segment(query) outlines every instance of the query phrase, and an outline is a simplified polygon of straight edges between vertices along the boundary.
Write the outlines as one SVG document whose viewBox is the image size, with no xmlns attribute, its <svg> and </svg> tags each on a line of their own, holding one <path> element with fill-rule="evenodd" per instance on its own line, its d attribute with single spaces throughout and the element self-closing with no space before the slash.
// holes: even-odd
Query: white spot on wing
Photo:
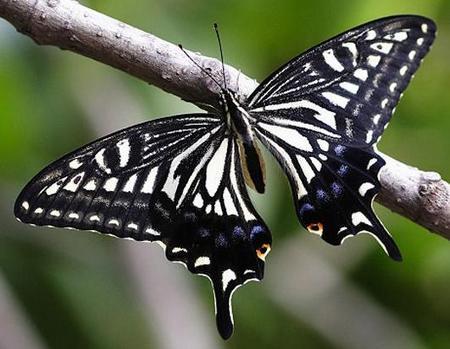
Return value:
<svg viewBox="0 0 450 349">
<path fill-rule="evenodd" d="M 221 182 L 223 175 L 224 168 L 228 147 L 228 138 L 225 138 L 222 142 L 219 147 L 210 160 L 207 166 L 206 175 L 205 186 L 210 196 L 213 197 L 217 191 Z"/>
<path fill-rule="evenodd" d="M 407 32 L 401 31 L 399 32 L 398 32 L 384 36 L 385 39 L 389 40 L 398 41 L 396 42 L 401 42 L 407 39 L 408 37 L 408 36 Z"/>
<path fill-rule="evenodd" d="M 354 75 L 354 76 L 362 81 L 366 81 L 368 77 L 368 71 L 365 69 L 359 68 L 355 70 Z"/>
<path fill-rule="evenodd" d="M 51 210 L 49 214 L 54 217 L 60 217 L 61 213 L 59 210 Z"/>
<path fill-rule="evenodd" d="M 315 177 L 315 174 L 313 170 L 304 157 L 297 155 L 297 160 L 308 183 L 310 183 L 313 178 Z"/>
<path fill-rule="evenodd" d="M 364 197 L 368 190 L 373 189 L 374 187 L 374 185 L 372 183 L 366 182 L 362 184 L 361 184 L 358 190 L 360 195 L 363 197 Z"/>
<path fill-rule="evenodd" d="M 226 269 L 222 274 L 222 281 L 223 291 L 225 292 L 228 286 L 229 282 L 236 279 L 236 275 L 234 271 L 230 269 Z"/>
<path fill-rule="evenodd" d="M 81 167 L 84 164 L 77 159 L 75 159 L 73 160 L 69 163 L 69 167 L 73 169 L 77 169 Z"/>
<path fill-rule="evenodd" d="M 202 197 L 200 193 L 197 193 L 195 197 L 194 196 L 193 205 L 199 208 L 202 208 L 204 204 L 203 198 Z"/>
<path fill-rule="evenodd" d="M 194 265 L 195 268 L 202 266 L 209 265 L 210 263 L 210 258 L 206 256 L 201 256 L 196 259 Z"/>
<path fill-rule="evenodd" d="M 115 190 L 118 183 L 118 178 L 114 177 L 112 177 L 107 179 L 103 187 L 105 190 L 106 191 L 111 192 Z"/>
<path fill-rule="evenodd" d="M 329 144 L 326 140 L 320 139 L 318 139 L 317 142 L 320 148 L 324 151 L 328 151 L 329 149 Z"/>
<path fill-rule="evenodd" d="M 369 65 L 373 67 L 377 67 L 381 59 L 381 56 L 377 55 L 369 55 L 367 59 L 368 66 Z"/>
<path fill-rule="evenodd" d="M 369 170 L 371 166 L 372 167 L 377 161 L 377 159 L 375 158 L 371 158 L 373 159 L 370 159 L 367 166 L 367 170 Z"/>
<path fill-rule="evenodd" d="M 421 46 L 423 44 L 424 40 L 423 38 L 418 38 L 416 42 L 418 46 Z"/>
<path fill-rule="evenodd" d="M 34 213 L 36 214 L 40 214 L 44 212 L 43 208 L 39 207 L 35 209 Z"/>
<path fill-rule="evenodd" d="M 375 30 L 369 30 L 367 33 L 365 40 L 372 40 L 376 38 L 377 36 L 377 34 Z"/>
<path fill-rule="evenodd" d="M 373 116 L 373 122 L 376 126 L 378 124 L 380 117 L 381 119 L 381 114 L 377 114 Z"/>
<path fill-rule="evenodd" d="M 128 163 L 130 155 L 131 147 L 130 149 L 130 144 L 128 139 L 123 139 L 117 143 L 117 147 L 119 151 L 119 166 L 121 167 L 125 167 Z"/>
<path fill-rule="evenodd" d="M 226 213 L 229 215 L 238 215 L 238 213 L 233 201 L 232 197 L 228 189 L 229 188 L 225 188 L 223 193 L 223 197 L 225 206 Z"/>
<path fill-rule="evenodd" d="M 260 123 L 260 126 L 272 134 L 276 136 L 285 142 L 298 149 L 302 151 L 308 152 L 312 152 L 313 149 L 308 139 L 297 131 L 289 128 L 262 123 Z"/>
<path fill-rule="evenodd" d="M 354 212 L 351 216 L 352 225 L 357 226 L 362 223 L 372 226 L 372 224 L 369 220 L 362 212 L 358 211 L 359 212 Z"/>
<path fill-rule="evenodd" d="M 113 225 L 118 227 L 119 225 L 120 227 L 120 223 L 119 220 L 115 219 L 110 219 L 108 222 L 109 225 Z"/>
<path fill-rule="evenodd" d="M 90 180 L 83 188 L 88 191 L 94 191 L 96 188 L 96 184 L 95 180 Z"/>
<path fill-rule="evenodd" d="M 338 230 L 338 234 L 342 233 L 344 231 L 348 230 L 348 228 L 344 226 L 342 227 Z M 341 244 L 343 242 L 342 240 Z"/>
<path fill-rule="evenodd" d="M 65 190 L 73 192 L 76 192 L 78 188 L 81 183 L 85 173 L 83 172 L 82 172 L 73 177 L 64 187 Z"/>
<path fill-rule="evenodd" d="M 344 66 L 339 62 L 334 54 L 334 50 L 332 49 L 327 49 L 329 50 L 325 50 L 322 54 L 324 58 L 326 64 L 336 71 L 341 72 L 344 70 Z"/>
<path fill-rule="evenodd" d="M 172 253 L 179 253 L 183 252 L 186 253 L 188 252 L 186 248 L 175 247 L 172 249 Z"/>
<path fill-rule="evenodd" d="M 93 215 L 88 219 L 92 222 L 98 222 L 100 221 L 100 217 L 97 215 Z"/>
<path fill-rule="evenodd" d="M 95 154 L 95 159 L 99 168 L 108 174 L 112 173 L 111 172 L 111 168 L 110 170 L 106 165 L 104 156 L 105 148 L 103 148 Z"/>
<path fill-rule="evenodd" d="M 415 50 L 411 50 L 408 55 L 408 58 L 411 60 L 413 60 L 416 54 L 416 51 Z"/>
<path fill-rule="evenodd" d="M 366 143 L 368 143 L 368 144 L 372 141 L 373 135 L 373 130 L 368 130 L 367 134 L 366 135 Z"/>
<path fill-rule="evenodd" d="M 219 201 L 216 201 L 214 205 L 214 211 L 217 215 L 222 216 L 223 214 L 221 206 Z"/>
<path fill-rule="evenodd" d="M 349 99 L 339 95 L 335 93 L 329 92 L 323 92 L 322 95 L 324 97 L 332 103 L 333 105 L 338 106 L 344 109 L 347 105 L 349 101 Z"/>
<path fill-rule="evenodd" d="M 24 208 L 27 212 L 28 211 L 30 206 L 28 202 L 27 201 L 23 201 L 21 205 L 23 209 Z"/>
<path fill-rule="evenodd" d="M 391 92 L 394 92 L 397 87 L 397 83 L 395 82 L 394 82 L 390 84 L 389 89 Z"/>
<path fill-rule="evenodd" d="M 371 44 L 370 47 L 375 50 L 382 53 L 387 54 L 390 52 L 393 46 L 393 43 L 379 42 L 377 43 Z"/>
<path fill-rule="evenodd" d="M 68 214 L 68 218 L 73 219 L 79 219 L 79 214 L 75 213 L 76 212 L 72 212 Z"/>
<path fill-rule="evenodd" d="M 428 25 L 425 23 L 424 22 L 421 26 L 421 29 L 423 33 L 427 33 L 428 29 Z"/>
<path fill-rule="evenodd" d="M 136 183 L 137 178 L 137 174 L 133 174 L 132 177 L 131 175 L 123 188 L 123 191 L 126 192 L 132 193 L 134 191 L 134 187 Z"/>
<path fill-rule="evenodd" d="M 52 195 L 56 194 L 59 190 L 61 186 L 67 178 L 68 177 L 64 177 L 51 185 L 45 190 L 45 193 L 48 195 Z"/>
<path fill-rule="evenodd" d="M 401 67 L 399 71 L 401 73 L 399 74 L 403 76 L 405 75 L 407 70 L 408 70 L 408 66 L 405 65 Z"/>
<path fill-rule="evenodd" d="M 310 159 L 312 163 L 317 170 L 318 171 L 320 171 L 322 167 L 322 163 L 314 157 L 310 157 Z"/>
<path fill-rule="evenodd" d="M 151 194 L 153 191 L 153 189 L 156 177 L 158 171 L 158 167 L 153 167 L 155 168 L 152 168 L 147 177 L 142 187 L 141 191 L 142 193 Z"/>
<path fill-rule="evenodd" d="M 150 228 L 150 227 L 146 229 L 145 232 L 151 235 L 158 236 L 162 235 L 160 234 L 161 233 L 157 231 L 152 228 Z"/>
<path fill-rule="evenodd" d="M 349 92 L 353 94 L 357 94 L 358 90 L 359 90 L 359 86 L 355 84 L 348 82 L 341 82 L 339 85 L 340 87 Z"/>
<path fill-rule="evenodd" d="M 134 230 L 138 230 L 138 225 L 135 223 L 132 222 L 128 224 L 127 227 L 128 228 Z"/>
</svg>

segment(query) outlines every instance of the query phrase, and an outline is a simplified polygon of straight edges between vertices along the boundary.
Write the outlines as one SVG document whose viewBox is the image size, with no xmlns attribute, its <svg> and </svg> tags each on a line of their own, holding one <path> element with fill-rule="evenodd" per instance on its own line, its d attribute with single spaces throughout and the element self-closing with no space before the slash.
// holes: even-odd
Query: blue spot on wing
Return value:
<svg viewBox="0 0 450 349">
<path fill-rule="evenodd" d="M 343 189 L 342 185 L 338 184 L 337 182 L 333 182 L 331 185 L 331 189 L 332 195 L 336 198 L 337 198 L 343 194 Z"/>
<path fill-rule="evenodd" d="M 306 203 L 302 205 L 299 210 L 299 214 L 302 216 L 307 212 L 313 211 L 315 210 L 313 206 L 309 203 Z"/>
<path fill-rule="evenodd" d="M 337 173 L 340 177 L 344 177 L 348 172 L 349 168 L 348 165 L 342 164 L 341 164 L 337 171 Z"/>
<path fill-rule="evenodd" d="M 247 237 L 245 232 L 242 227 L 238 226 L 234 227 L 232 234 L 233 238 L 233 239 L 238 240 L 246 240 Z"/>
<path fill-rule="evenodd" d="M 342 156 L 344 153 L 346 149 L 346 147 L 341 145 L 337 145 L 334 149 L 336 155 L 338 156 Z"/>
<path fill-rule="evenodd" d="M 259 225 L 255 225 L 252 229 L 250 235 L 250 236 L 252 240 L 254 239 L 256 235 L 263 233 L 266 233 L 266 231 L 263 227 Z"/>
</svg>

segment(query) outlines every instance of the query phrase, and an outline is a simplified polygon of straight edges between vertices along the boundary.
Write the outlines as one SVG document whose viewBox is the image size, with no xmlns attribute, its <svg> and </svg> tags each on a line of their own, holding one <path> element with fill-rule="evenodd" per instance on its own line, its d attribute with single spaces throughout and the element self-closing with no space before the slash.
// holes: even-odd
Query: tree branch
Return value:
<svg viewBox="0 0 450 349">
<path fill-rule="evenodd" d="M 196 67 L 192 63 L 177 46 L 126 24 L 85 7 L 72 0 L 0 0 L 0 16 L 9 21 L 20 32 L 30 37 L 38 44 L 56 46 L 91 58 L 126 72 L 181 98 L 207 109 L 206 105 L 216 105 L 219 88 L 214 82 Z M 450 185 L 434 172 L 424 172 L 383 155 L 388 162 L 379 175 L 383 189 L 377 199 L 381 204 L 450 240 Z M 232 67 L 226 65 L 227 83 L 238 91 L 240 99 L 244 100 L 257 87 L 257 82 L 242 74 Z M 221 67 L 219 60 L 189 52 L 195 61 L 207 70 L 220 81 Z"/>
</svg>

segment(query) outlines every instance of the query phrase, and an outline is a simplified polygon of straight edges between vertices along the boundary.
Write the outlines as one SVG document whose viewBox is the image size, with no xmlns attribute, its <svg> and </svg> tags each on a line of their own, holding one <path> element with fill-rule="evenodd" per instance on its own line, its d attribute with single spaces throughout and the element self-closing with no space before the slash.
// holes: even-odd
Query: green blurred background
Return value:
<svg viewBox="0 0 450 349">
<path fill-rule="evenodd" d="M 14 199 L 23 185 L 49 162 L 99 136 L 138 122 L 163 116 L 194 111 L 195 107 L 125 74 L 89 59 L 51 47 L 39 47 L 0 18 L 0 347 L 11 348 L 276 348 L 450 348 L 450 247 L 447 241 L 380 206 L 375 208 L 400 245 L 404 258 L 404 263 L 391 262 L 368 235 L 347 241 L 341 248 L 334 248 L 305 233 L 296 222 L 287 181 L 273 162 L 269 160 L 268 194 L 254 196 L 258 208 L 273 232 L 274 246 L 266 267 L 266 277 L 263 283 L 251 283 L 240 289 L 234 296 L 235 333 L 230 341 L 223 342 L 216 333 L 211 289 L 208 280 L 187 273 L 182 266 L 168 263 L 157 246 L 116 239 L 85 232 L 29 227 L 16 222 L 12 213 Z M 450 146 L 450 1 L 409 0 L 325 1 L 143 0 L 125 1 L 91 0 L 83 4 L 168 40 L 211 56 L 219 56 L 212 28 L 213 21 L 220 24 L 226 62 L 259 80 L 298 53 L 346 29 L 382 16 L 409 13 L 425 15 L 437 21 L 439 37 L 401 102 L 379 146 L 380 150 L 406 163 L 437 172 L 450 180 L 449 150 Z"/>
</svg>

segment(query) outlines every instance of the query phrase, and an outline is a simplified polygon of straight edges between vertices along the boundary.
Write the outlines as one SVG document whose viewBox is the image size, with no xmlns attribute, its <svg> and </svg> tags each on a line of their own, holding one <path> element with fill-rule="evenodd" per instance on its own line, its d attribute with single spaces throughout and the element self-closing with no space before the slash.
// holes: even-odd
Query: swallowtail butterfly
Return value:
<svg viewBox="0 0 450 349">
<path fill-rule="evenodd" d="M 376 150 L 376 145 L 388 123 L 402 94 L 434 40 L 436 27 L 431 20 L 417 16 L 395 16 L 374 21 L 350 30 L 323 43 L 294 58 L 263 81 L 244 103 L 238 102 L 236 94 L 225 86 L 221 88 L 220 112 L 174 116 L 133 126 L 90 143 L 52 163 L 31 180 L 18 197 L 15 207 L 15 217 L 26 223 L 91 230 L 116 236 L 156 242 L 163 246 L 167 259 L 184 264 L 189 271 L 208 277 L 211 281 L 215 298 L 217 328 L 224 339 L 230 337 L 233 330 L 231 299 L 233 292 L 246 281 L 263 279 L 265 258 L 270 250 L 272 241 L 269 229 L 253 207 L 247 192 L 246 184 L 260 193 L 264 192 L 264 164 L 257 144 L 262 144 L 276 157 L 289 179 L 298 218 L 307 230 L 333 245 L 340 245 L 348 238 L 364 232 L 371 234 L 391 258 L 401 260 L 400 252 L 392 238 L 373 212 L 372 203 L 380 188 L 378 176 L 385 162 Z"/>
</svg>

